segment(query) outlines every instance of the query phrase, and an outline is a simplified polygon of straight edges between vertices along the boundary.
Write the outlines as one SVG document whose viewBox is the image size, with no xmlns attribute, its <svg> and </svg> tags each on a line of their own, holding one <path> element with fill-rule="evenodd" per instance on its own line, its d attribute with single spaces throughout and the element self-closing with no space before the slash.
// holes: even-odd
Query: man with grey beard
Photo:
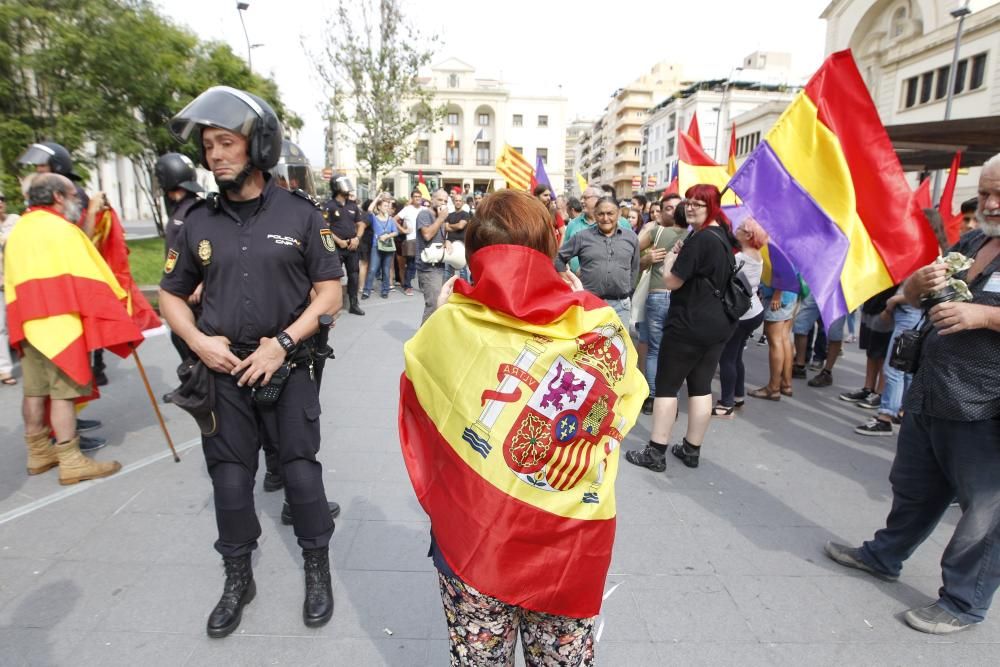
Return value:
<svg viewBox="0 0 1000 667">
<path fill-rule="evenodd" d="M 896 581 L 903 563 L 933 531 L 954 499 L 963 511 L 941 560 L 943 584 L 937 600 L 927 606 L 906 611 L 904 621 L 917 631 L 947 635 L 983 621 L 1000 582 L 1000 562 L 996 546 L 1000 539 L 1000 350 L 1000 154 L 984 164 L 978 186 L 977 229 L 967 232 L 951 250 L 974 260 L 970 269 L 955 276 L 967 282 L 972 300 L 937 303 L 927 311 L 930 324 L 919 349 L 918 366 L 904 406 L 906 414 L 899 435 L 896 455 L 890 474 L 894 501 L 884 527 L 858 549 L 830 542 L 826 546 L 826 554 L 839 564 L 863 571 L 882 580 Z M 917 270 L 904 284 L 904 296 L 913 307 L 928 306 L 924 298 L 946 286 L 945 265 L 935 263 Z"/>
</svg>

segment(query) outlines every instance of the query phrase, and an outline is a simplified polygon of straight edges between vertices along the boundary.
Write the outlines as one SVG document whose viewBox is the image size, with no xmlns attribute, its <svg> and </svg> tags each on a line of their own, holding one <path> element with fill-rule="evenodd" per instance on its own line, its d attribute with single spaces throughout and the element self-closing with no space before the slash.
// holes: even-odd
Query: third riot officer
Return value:
<svg viewBox="0 0 1000 667">
<path fill-rule="evenodd" d="M 325 212 L 328 224 L 339 252 L 340 259 L 347 273 L 348 282 L 349 312 L 356 315 L 365 315 L 364 311 L 360 308 L 358 301 L 359 281 L 359 246 L 365 227 L 364 219 L 356 201 L 350 201 L 349 196 L 354 187 L 346 176 L 338 176 L 331 181 L 332 198 L 325 206 Z"/>
</svg>

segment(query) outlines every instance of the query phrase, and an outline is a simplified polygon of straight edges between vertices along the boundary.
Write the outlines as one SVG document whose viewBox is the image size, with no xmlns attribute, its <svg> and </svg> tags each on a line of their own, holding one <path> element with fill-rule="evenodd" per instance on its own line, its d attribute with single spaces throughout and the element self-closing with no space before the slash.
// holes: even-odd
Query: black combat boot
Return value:
<svg viewBox="0 0 1000 667">
<path fill-rule="evenodd" d="M 207 624 L 207 633 L 210 638 L 222 638 L 232 633 L 240 625 L 243 607 L 255 598 L 256 589 L 251 567 L 251 555 L 249 555 L 223 559 L 226 573 L 226 579 L 222 596 L 210 615 Z"/>
<path fill-rule="evenodd" d="M 349 305 L 349 313 L 361 316 L 365 315 L 365 312 L 359 307 L 358 299 L 356 295 L 351 295 L 349 298 L 350 307 Z"/>
<path fill-rule="evenodd" d="M 303 549 L 305 580 L 305 598 L 303 606 L 303 619 L 306 627 L 319 627 L 325 625 L 333 615 L 334 603 L 329 563 L 329 551 L 327 547 L 317 549 Z"/>
</svg>

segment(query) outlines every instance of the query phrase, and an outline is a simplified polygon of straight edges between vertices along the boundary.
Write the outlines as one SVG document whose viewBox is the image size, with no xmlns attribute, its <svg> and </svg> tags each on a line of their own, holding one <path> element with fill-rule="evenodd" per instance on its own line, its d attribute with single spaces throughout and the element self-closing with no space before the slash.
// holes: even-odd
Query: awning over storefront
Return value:
<svg viewBox="0 0 1000 667">
<path fill-rule="evenodd" d="M 977 167 L 1000 151 L 1000 117 L 980 117 L 895 125 L 889 125 L 886 129 L 904 169 L 908 171 L 919 171 L 949 168 L 956 151 L 963 151 L 962 167 Z"/>
</svg>

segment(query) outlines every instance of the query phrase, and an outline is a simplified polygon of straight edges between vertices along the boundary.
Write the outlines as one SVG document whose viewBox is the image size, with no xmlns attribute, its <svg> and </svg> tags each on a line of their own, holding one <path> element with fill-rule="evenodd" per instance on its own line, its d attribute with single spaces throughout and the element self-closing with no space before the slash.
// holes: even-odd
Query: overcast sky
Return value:
<svg viewBox="0 0 1000 667">
<path fill-rule="evenodd" d="M 442 0 L 403 0 L 403 10 L 419 30 L 442 38 L 433 62 L 455 56 L 476 68 L 479 76 L 502 78 L 514 91 L 549 92 L 560 89 L 568 101 L 570 117 L 594 118 L 601 113 L 614 90 L 646 72 L 657 61 L 681 62 L 686 78 L 724 77 L 747 55 L 755 50 L 791 52 L 794 73 L 806 78 L 822 62 L 826 23 L 818 18 L 829 0 L 700 0 L 696 2 L 633 0 L 622 4 L 525 0 L 459 3 Z M 251 44 L 262 44 L 253 49 L 253 69 L 272 76 L 280 87 L 284 102 L 306 121 L 299 142 L 315 167 L 323 164 L 322 93 L 312 73 L 312 67 L 299 41 L 319 45 L 325 17 L 337 6 L 334 0 L 252 0 L 244 15 Z M 164 13 L 197 33 L 201 38 L 229 42 L 237 54 L 246 56 L 246 43 L 234 0 L 156 0 Z"/>
</svg>

